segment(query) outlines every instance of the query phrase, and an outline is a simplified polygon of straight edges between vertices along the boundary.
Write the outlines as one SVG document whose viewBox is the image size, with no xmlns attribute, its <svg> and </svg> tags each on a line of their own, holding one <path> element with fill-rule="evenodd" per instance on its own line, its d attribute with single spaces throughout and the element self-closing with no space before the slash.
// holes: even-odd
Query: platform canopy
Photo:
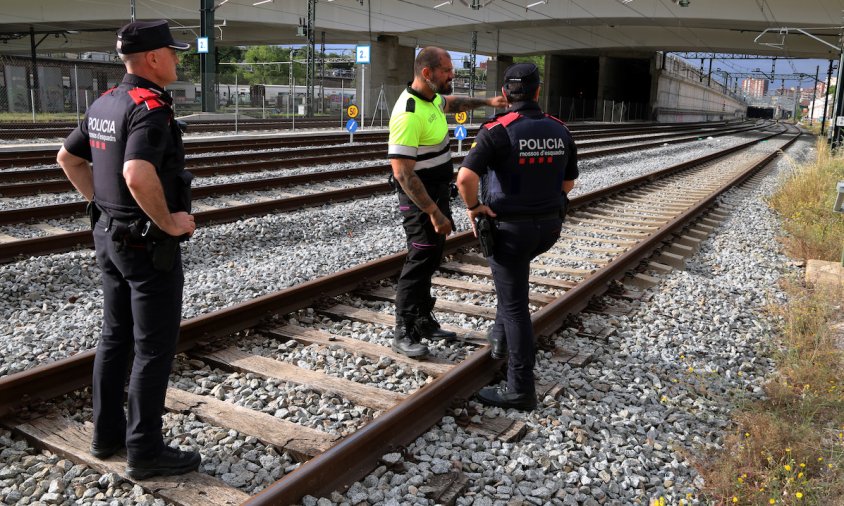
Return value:
<svg viewBox="0 0 844 506">
<path fill-rule="evenodd" d="M 451 50 L 469 52 L 473 31 L 477 31 L 477 53 L 516 55 L 574 52 L 578 53 L 676 51 L 735 53 L 814 58 L 839 58 L 840 38 L 844 0 L 429 0 L 317 0 L 315 7 L 315 34 L 318 43 L 324 30 L 326 43 L 362 43 L 386 35 L 398 36 L 400 44 L 410 46 L 438 45 Z M 113 50 L 115 30 L 130 20 L 130 0 L 3 0 L 0 16 L 0 53 L 28 54 L 34 41 L 39 52 Z M 215 16 L 217 45 L 304 44 L 305 38 L 297 35 L 297 26 L 308 17 L 308 0 L 217 0 Z M 172 26 L 183 27 L 175 31 L 175 37 L 193 42 L 199 33 L 200 0 L 134 0 L 137 19 L 169 18 Z"/>
</svg>

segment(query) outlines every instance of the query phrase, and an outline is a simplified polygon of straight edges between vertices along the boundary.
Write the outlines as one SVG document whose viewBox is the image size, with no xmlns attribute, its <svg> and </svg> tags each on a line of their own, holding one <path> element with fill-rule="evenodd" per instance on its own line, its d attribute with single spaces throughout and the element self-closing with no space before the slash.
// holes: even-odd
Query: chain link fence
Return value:
<svg viewBox="0 0 844 506">
<path fill-rule="evenodd" d="M 81 60 L 71 61 L 56 59 L 39 58 L 34 66 L 31 59 L 13 56 L 0 55 L 0 120 L 7 122 L 30 122 L 57 120 L 75 121 L 83 116 L 88 105 L 103 92 L 119 83 L 125 72 L 121 62 Z"/>
<path fill-rule="evenodd" d="M 73 60 L 39 58 L 34 67 L 30 58 L 0 55 L 0 118 L 15 121 L 73 120 L 83 116 L 91 103 L 105 91 L 118 84 L 126 73 L 123 64 L 104 53 L 93 53 L 92 57 L 105 58 L 101 61 L 86 59 Z M 299 119 L 308 117 L 308 90 L 302 77 L 281 75 L 281 84 L 268 84 L 232 67 L 221 66 L 214 77 L 215 111 L 246 121 L 253 119 Z M 361 112 L 357 119 L 363 127 L 387 127 L 394 104 L 405 88 L 406 84 L 366 84 L 370 91 L 365 97 L 358 97 L 355 87 L 357 76 L 355 70 L 327 68 L 315 76 L 310 114 L 313 118 L 336 119 L 338 128 L 343 128 L 348 118 L 346 111 L 349 105 L 356 104 Z M 589 120 L 615 122 L 648 119 L 649 107 L 645 104 L 552 96 L 547 111 L 567 121 Z M 168 86 L 178 117 L 202 112 L 202 90 L 199 82 L 180 73 L 179 80 Z M 485 108 L 470 112 L 470 122 L 481 122 L 500 111 Z M 468 95 L 468 80 L 456 78 L 453 83 L 457 95 Z M 478 81 L 474 96 L 482 98 L 487 96 L 483 81 Z"/>
</svg>

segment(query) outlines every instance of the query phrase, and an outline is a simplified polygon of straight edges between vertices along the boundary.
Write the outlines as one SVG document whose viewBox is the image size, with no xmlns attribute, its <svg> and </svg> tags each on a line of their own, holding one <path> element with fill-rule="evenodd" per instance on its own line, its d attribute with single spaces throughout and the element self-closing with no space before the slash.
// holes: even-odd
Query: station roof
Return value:
<svg viewBox="0 0 844 506">
<path fill-rule="evenodd" d="M 840 48 L 843 0 L 544 0 L 321 0 L 316 3 L 315 31 L 317 44 L 324 30 L 326 43 L 365 43 L 382 35 L 397 35 L 400 44 L 410 46 L 438 45 L 450 50 L 469 52 L 472 32 L 477 30 L 477 51 L 481 54 L 524 55 L 546 53 L 582 53 L 676 51 L 719 52 L 814 58 L 838 58 L 838 52 L 827 43 Z M 113 50 L 116 30 L 129 20 L 129 0 L 4 0 L 0 26 L 0 53 L 29 54 L 31 26 L 40 52 Z M 218 0 L 215 15 L 217 45 L 304 44 L 305 38 L 295 35 L 301 18 L 307 18 L 308 0 L 276 0 L 262 3 L 255 0 Z M 200 0 L 135 0 L 137 19 L 169 19 L 171 26 L 184 27 L 174 32 L 176 38 L 192 42 L 198 35 Z"/>
</svg>

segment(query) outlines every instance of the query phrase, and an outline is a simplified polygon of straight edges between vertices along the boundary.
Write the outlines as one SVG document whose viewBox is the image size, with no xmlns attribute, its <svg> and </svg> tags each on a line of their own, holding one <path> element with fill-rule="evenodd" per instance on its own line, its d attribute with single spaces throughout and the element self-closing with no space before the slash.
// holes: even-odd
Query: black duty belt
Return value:
<svg viewBox="0 0 844 506">
<path fill-rule="evenodd" d="M 540 221 L 554 219 L 561 219 L 561 211 L 553 211 L 539 214 L 523 214 L 501 215 L 494 218 L 494 221 L 506 223 L 532 221 Z"/>
<path fill-rule="evenodd" d="M 98 223 L 103 225 L 107 227 L 110 221 L 112 224 L 117 223 L 127 225 L 138 219 L 139 218 L 130 219 L 118 218 L 114 218 L 110 217 L 107 213 L 103 212 L 98 219 Z"/>
</svg>

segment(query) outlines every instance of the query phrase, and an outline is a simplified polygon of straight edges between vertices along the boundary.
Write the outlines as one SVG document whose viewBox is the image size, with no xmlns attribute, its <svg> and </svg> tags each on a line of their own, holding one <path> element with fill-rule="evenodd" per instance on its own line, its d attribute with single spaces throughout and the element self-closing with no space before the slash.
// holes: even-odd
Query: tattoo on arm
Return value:
<svg viewBox="0 0 844 506">
<path fill-rule="evenodd" d="M 415 173 L 411 173 L 410 175 L 399 180 L 400 184 L 407 195 L 423 212 L 427 212 L 432 206 L 436 207 L 435 203 L 430 197 L 422 182 Z"/>
<path fill-rule="evenodd" d="M 488 100 L 479 98 L 455 96 L 448 97 L 444 111 L 448 113 L 462 112 L 488 105 Z"/>
<path fill-rule="evenodd" d="M 418 208 L 424 212 L 428 212 L 432 207 L 438 208 L 427 192 L 424 185 L 414 171 L 415 161 L 399 159 L 392 159 L 391 162 L 394 177 L 408 197 L 416 204 Z"/>
</svg>

